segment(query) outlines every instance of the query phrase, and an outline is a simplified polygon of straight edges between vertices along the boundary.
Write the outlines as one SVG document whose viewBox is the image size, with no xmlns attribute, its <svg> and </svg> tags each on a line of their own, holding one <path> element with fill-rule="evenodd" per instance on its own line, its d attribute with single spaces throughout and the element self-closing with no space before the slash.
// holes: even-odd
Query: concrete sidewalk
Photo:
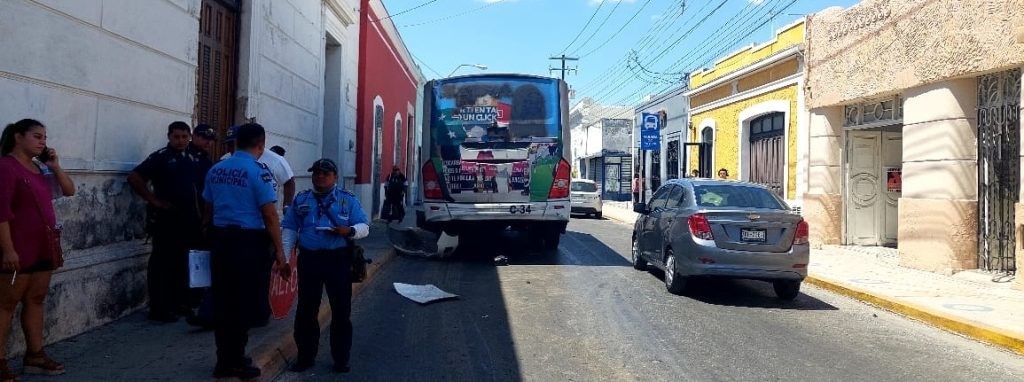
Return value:
<svg viewBox="0 0 1024 382">
<path fill-rule="evenodd" d="M 812 250 L 807 283 L 844 295 L 977 340 L 1000 346 L 1024 355 L 1024 291 L 1012 289 L 1010 279 L 1000 280 L 989 274 L 969 270 L 950 276 L 901 267 L 895 262 L 896 250 L 889 250 L 885 256 L 853 247 L 827 246 L 820 250 Z M 606 202 L 603 207 L 604 216 L 632 225 L 637 216 L 628 205 Z"/>
<path fill-rule="evenodd" d="M 195 329 L 182 320 L 177 323 L 163 324 L 148 322 L 143 310 L 78 336 L 47 346 L 46 350 L 51 357 L 64 363 L 68 371 L 63 376 L 51 377 L 22 375 L 22 381 L 185 381 L 211 380 L 215 359 L 214 332 Z M 255 365 L 262 369 L 261 381 L 271 381 L 295 359 L 296 350 L 292 335 L 294 305 L 291 314 L 285 320 L 272 320 L 268 326 L 251 330 L 248 351 Z M 371 224 L 371 235 L 358 243 L 366 249 L 366 256 L 374 261 L 368 268 L 368 282 L 394 255 L 387 238 L 387 227 L 380 221 Z M 329 324 L 330 311 L 325 297 L 322 304 L 319 318 L 322 328 Z M 13 358 L 7 361 L 17 372 L 21 370 L 21 360 Z M 353 297 L 361 291 L 365 283 L 353 284 Z M 413 214 L 402 224 L 412 224 L 415 220 Z"/>
</svg>

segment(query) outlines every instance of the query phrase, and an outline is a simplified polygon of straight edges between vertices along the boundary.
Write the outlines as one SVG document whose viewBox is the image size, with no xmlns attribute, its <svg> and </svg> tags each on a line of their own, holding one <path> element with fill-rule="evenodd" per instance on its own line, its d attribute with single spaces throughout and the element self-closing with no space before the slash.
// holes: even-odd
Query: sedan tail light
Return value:
<svg viewBox="0 0 1024 382">
<path fill-rule="evenodd" d="M 806 221 L 802 220 L 797 224 L 793 245 L 804 245 L 809 243 L 809 226 Z"/>
<path fill-rule="evenodd" d="M 714 240 L 710 224 L 704 214 L 698 214 L 700 213 L 689 216 L 688 223 L 691 234 L 696 238 L 707 240 Z"/>
</svg>

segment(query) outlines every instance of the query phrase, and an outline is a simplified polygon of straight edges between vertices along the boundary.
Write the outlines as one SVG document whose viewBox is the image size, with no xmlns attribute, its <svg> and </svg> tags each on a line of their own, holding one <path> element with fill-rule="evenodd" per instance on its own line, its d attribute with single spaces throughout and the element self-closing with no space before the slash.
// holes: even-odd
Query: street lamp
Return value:
<svg viewBox="0 0 1024 382">
<path fill-rule="evenodd" d="M 459 64 L 447 77 L 451 77 L 456 71 L 462 67 L 467 67 L 465 66 L 473 67 L 477 68 L 481 70 L 485 70 L 488 68 L 486 65 L 478 64 Z"/>
</svg>

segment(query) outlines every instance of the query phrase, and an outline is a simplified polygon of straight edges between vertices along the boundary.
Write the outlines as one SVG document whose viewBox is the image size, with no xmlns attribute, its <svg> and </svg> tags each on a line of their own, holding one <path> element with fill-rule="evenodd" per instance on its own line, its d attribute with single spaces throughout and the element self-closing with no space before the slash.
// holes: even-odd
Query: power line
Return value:
<svg viewBox="0 0 1024 382">
<path fill-rule="evenodd" d="M 609 96 L 614 93 L 621 90 L 623 86 L 627 86 L 630 80 L 637 78 L 636 73 L 633 73 L 628 63 L 629 59 L 627 56 L 627 62 L 626 69 L 620 71 L 620 75 L 630 72 L 628 76 L 619 79 L 618 81 L 614 80 L 610 81 L 601 89 L 597 93 L 602 97 Z M 687 36 L 698 27 L 711 18 L 722 6 L 728 0 L 724 0 L 717 7 L 713 9 L 681 36 L 675 39 L 674 43 L 661 50 L 659 58 L 668 52 L 677 45 Z M 688 23 L 697 17 L 700 13 L 709 3 L 705 3 L 705 6 L 698 10 L 695 14 L 688 18 L 684 24 Z M 641 52 L 644 48 L 653 44 L 653 37 L 637 49 L 637 53 Z M 674 37 L 674 33 L 671 37 L 670 38 Z"/>
<path fill-rule="evenodd" d="M 394 14 L 391 14 L 386 17 L 370 21 L 371 22 L 377 22 L 395 17 L 408 12 L 412 11 L 430 4 L 435 2 L 438 0 L 430 0 L 411 8 L 402 11 Z"/>
<path fill-rule="evenodd" d="M 703 47 L 708 47 L 700 51 L 696 58 L 690 61 L 691 64 L 705 54 L 709 52 L 709 49 L 715 46 L 724 46 L 724 49 L 729 49 L 734 46 L 738 42 L 751 35 L 771 20 L 771 18 L 780 13 L 793 4 L 795 0 L 792 1 L 780 10 L 771 9 L 766 12 L 768 19 L 758 25 L 746 35 L 728 44 L 721 45 L 721 43 L 729 39 L 734 35 L 733 31 L 739 30 L 740 34 L 749 24 L 745 23 L 735 24 L 724 33 L 719 34 L 720 38 L 706 40 L 697 49 L 689 51 L 691 54 L 685 56 L 668 67 L 669 71 L 680 64 L 688 57 Z M 629 80 L 637 78 L 636 72 L 632 75 L 617 82 L 612 81 L 612 90 L 608 92 L 602 93 L 598 99 L 603 99 L 621 90 L 623 86 L 628 86 Z M 651 86 L 641 86 L 632 93 L 617 101 L 620 103 L 648 90 Z M 744 13 L 742 10 L 734 19 Z M 762 16 L 753 22 L 755 23 L 765 16 Z M 685 71 L 681 71 L 678 73 L 669 73 L 679 75 Z M 665 90 L 671 88 L 670 84 Z"/>
<path fill-rule="evenodd" d="M 577 41 L 582 34 L 588 27 L 600 10 L 604 3 L 604 1 L 601 1 L 593 13 L 583 27 L 573 39 L 562 51 L 564 53 Z"/>
<path fill-rule="evenodd" d="M 600 25 L 598 25 L 586 40 L 581 44 L 576 47 L 571 54 L 576 54 L 582 47 L 586 46 L 601 29 L 615 12 L 619 6 L 623 2 L 619 1 L 616 1 L 612 9 L 605 17 L 602 21 Z M 603 0 L 601 4 L 604 4 Z"/>
<path fill-rule="evenodd" d="M 426 21 L 418 23 L 402 25 L 403 28 L 408 27 L 414 27 L 448 20 L 453 18 L 462 16 L 473 13 L 504 2 L 505 1 L 496 1 L 461 13 L 450 15 L 436 19 Z"/>
<path fill-rule="evenodd" d="M 426 64 L 427 63 L 410 52 L 410 54 L 415 60 L 420 62 L 422 64 L 428 69 L 436 75 L 437 75 L 437 78 L 442 78 L 443 76 L 438 72 Z"/>
<path fill-rule="evenodd" d="M 629 25 L 653 0 L 648 0 L 633 14 L 634 15 L 607 39 L 597 47 L 580 56 L 581 59 L 592 54 L 598 50 L 602 48 L 611 41 Z"/>
<path fill-rule="evenodd" d="M 638 50 L 641 50 L 655 40 L 654 36 L 671 25 L 674 25 L 682 14 L 682 12 L 673 12 L 674 16 L 670 18 L 662 18 L 655 22 L 634 45 L 639 46 Z M 628 69 L 624 66 L 628 61 L 628 55 L 622 58 L 587 84 L 582 87 L 584 89 L 591 89 L 600 83 L 607 85 L 607 78 L 611 77 L 613 78 L 622 74 Z M 672 4 L 661 13 L 666 14 L 674 9 L 676 5 Z M 680 0 L 680 5 L 686 1 Z"/>
</svg>

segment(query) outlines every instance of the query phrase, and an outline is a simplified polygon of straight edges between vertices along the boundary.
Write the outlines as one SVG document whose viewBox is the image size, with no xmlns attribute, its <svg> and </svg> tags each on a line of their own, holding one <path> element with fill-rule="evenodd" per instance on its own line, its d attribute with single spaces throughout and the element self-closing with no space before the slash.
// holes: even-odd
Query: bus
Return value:
<svg viewBox="0 0 1024 382">
<path fill-rule="evenodd" d="M 423 109 L 421 185 L 419 195 L 423 204 L 417 212 L 417 223 L 421 228 L 454 236 L 467 233 L 511 229 L 525 232 L 548 249 L 556 249 L 568 223 L 570 214 L 570 130 L 568 126 L 568 87 L 564 81 L 554 78 L 517 74 L 479 74 L 432 80 L 424 85 Z"/>
</svg>

